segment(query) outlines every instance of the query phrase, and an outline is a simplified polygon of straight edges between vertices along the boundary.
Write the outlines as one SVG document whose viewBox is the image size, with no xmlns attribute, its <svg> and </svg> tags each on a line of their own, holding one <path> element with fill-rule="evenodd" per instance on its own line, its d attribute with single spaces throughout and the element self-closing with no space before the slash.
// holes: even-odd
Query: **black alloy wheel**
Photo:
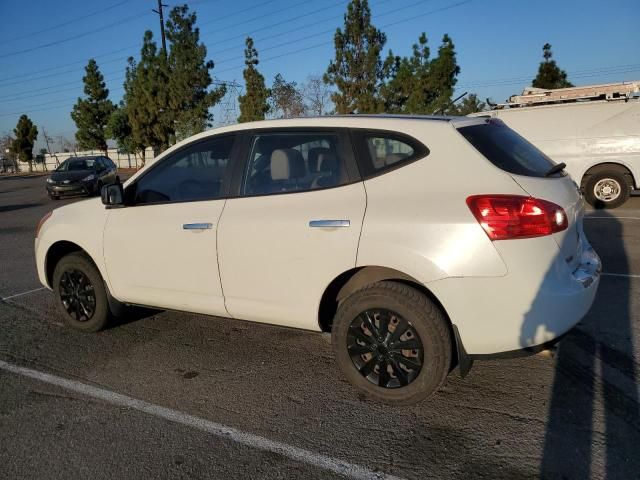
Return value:
<svg viewBox="0 0 640 480">
<path fill-rule="evenodd" d="M 60 300 L 68 315 L 80 322 L 85 322 L 91 319 L 95 313 L 96 305 L 96 299 L 93 285 L 88 277 L 82 271 L 75 269 L 64 271 L 60 279 L 59 290 Z"/>
<path fill-rule="evenodd" d="M 385 388 L 397 388 L 406 386 L 413 382 L 422 369 L 424 356 L 424 348 L 419 336 L 411 323 L 395 312 L 383 309 L 370 309 L 363 312 L 352 321 L 347 334 L 347 348 L 352 362 L 362 376 L 375 385 Z"/>
</svg>

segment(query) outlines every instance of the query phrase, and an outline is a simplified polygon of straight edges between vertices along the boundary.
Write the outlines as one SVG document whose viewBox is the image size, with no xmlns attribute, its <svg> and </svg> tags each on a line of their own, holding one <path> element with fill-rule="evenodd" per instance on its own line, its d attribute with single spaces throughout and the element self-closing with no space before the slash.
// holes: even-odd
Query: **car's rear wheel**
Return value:
<svg viewBox="0 0 640 480">
<path fill-rule="evenodd" d="M 53 200 L 59 200 L 60 197 L 57 195 L 49 195 L 49 197 Z"/>
<path fill-rule="evenodd" d="M 448 374 L 451 362 L 452 348 L 451 335 L 447 321 L 440 309 L 423 293 L 403 283 L 384 281 L 367 286 L 351 295 L 339 305 L 332 329 L 332 341 L 334 353 L 341 371 L 353 385 L 370 398 L 394 405 L 410 405 L 425 399 L 440 387 Z"/>
<path fill-rule="evenodd" d="M 76 329 L 87 332 L 95 332 L 104 328 L 110 320 L 110 314 L 106 289 L 102 278 L 98 270 L 91 260 L 84 253 L 74 252 L 63 257 L 56 265 L 53 276 L 53 289 L 55 296 L 56 305 L 64 320 L 67 325 Z"/>
<path fill-rule="evenodd" d="M 630 195 L 631 185 L 626 175 L 619 171 L 611 169 L 597 172 L 591 175 L 588 179 L 585 186 L 585 198 L 589 204 L 597 208 L 617 208 L 626 202 Z"/>
</svg>

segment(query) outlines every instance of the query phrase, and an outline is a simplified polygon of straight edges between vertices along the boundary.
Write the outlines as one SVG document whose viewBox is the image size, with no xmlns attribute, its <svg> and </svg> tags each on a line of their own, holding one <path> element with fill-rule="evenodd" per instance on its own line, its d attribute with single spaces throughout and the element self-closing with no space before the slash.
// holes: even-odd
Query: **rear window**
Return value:
<svg viewBox="0 0 640 480">
<path fill-rule="evenodd" d="M 542 177 L 556 164 L 540 150 L 501 121 L 496 119 L 492 119 L 483 124 L 474 125 L 459 128 L 459 132 L 483 155 L 497 167 L 512 174 L 535 177 Z M 561 171 L 552 176 L 564 176 Z"/>
</svg>

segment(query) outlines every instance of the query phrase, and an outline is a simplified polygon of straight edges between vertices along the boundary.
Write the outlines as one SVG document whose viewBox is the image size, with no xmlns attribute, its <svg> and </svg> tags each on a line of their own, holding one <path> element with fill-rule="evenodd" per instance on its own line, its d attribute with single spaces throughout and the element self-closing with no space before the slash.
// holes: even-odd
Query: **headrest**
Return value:
<svg viewBox="0 0 640 480">
<path fill-rule="evenodd" d="M 388 154 L 385 160 L 385 165 L 390 165 L 402 160 L 408 157 L 409 156 L 408 154 L 398 153 Z"/>
<path fill-rule="evenodd" d="M 286 180 L 300 178 L 306 176 L 304 160 L 301 153 L 297 150 L 293 149 L 277 149 L 272 152 L 270 161 L 271 163 L 271 176 L 272 180 Z"/>
<path fill-rule="evenodd" d="M 308 168 L 310 173 L 314 173 L 319 171 L 319 167 L 318 156 L 322 153 L 330 153 L 330 149 L 325 147 L 316 147 L 310 149 L 308 153 Z"/>
<path fill-rule="evenodd" d="M 327 153 L 320 153 L 318 156 L 318 166 L 320 172 L 329 172 L 334 174 L 338 172 L 339 168 L 338 159 L 333 153 L 329 152 Z"/>
</svg>

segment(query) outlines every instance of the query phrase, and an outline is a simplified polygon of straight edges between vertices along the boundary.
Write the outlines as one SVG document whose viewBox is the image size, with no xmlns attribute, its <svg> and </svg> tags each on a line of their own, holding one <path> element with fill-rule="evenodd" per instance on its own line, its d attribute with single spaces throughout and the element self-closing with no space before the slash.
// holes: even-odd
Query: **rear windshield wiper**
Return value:
<svg viewBox="0 0 640 480">
<path fill-rule="evenodd" d="M 566 164 L 562 162 L 556 165 L 555 165 L 548 170 L 544 175 L 545 177 L 549 177 L 554 174 L 560 172 L 566 168 Z"/>
</svg>

